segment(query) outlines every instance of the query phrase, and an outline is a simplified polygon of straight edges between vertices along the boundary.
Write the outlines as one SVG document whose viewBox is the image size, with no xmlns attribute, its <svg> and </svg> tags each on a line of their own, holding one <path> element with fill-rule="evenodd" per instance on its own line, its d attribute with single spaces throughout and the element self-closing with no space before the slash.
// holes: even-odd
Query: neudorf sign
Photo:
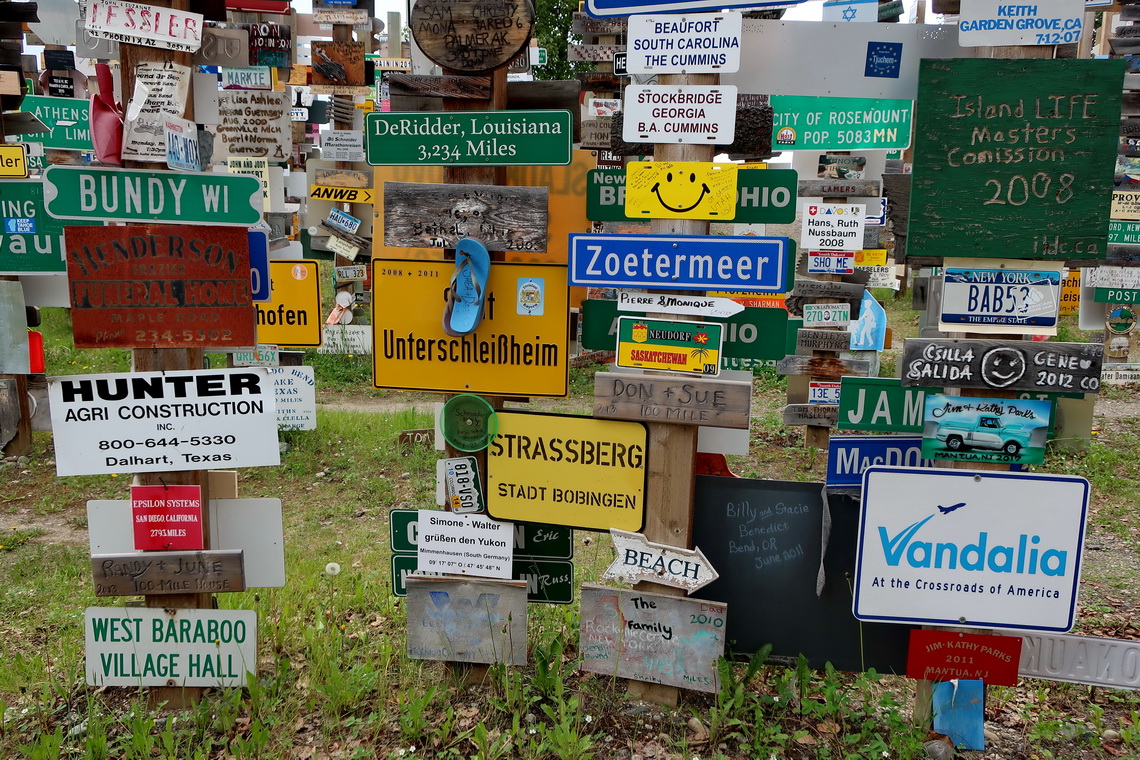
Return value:
<svg viewBox="0 0 1140 760">
<path fill-rule="evenodd" d="M 1103 351 L 1103 344 L 1090 344 L 1019 341 L 933 339 L 909 339 L 905 342 L 902 360 L 902 382 L 904 386 L 977 388 L 998 390 L 1052 392 L 1095 393 L 1099 391 Z"/>
</svg>

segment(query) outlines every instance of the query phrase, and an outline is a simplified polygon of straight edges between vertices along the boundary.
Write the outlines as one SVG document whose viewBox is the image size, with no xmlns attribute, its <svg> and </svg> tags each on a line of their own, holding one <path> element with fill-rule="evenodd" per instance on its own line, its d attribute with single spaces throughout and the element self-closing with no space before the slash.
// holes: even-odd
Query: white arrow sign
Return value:
<svg viewBox="0 0 1140 760">
<path fill-rule="evenodd" d="M 644 291 L 630 290 L 619 290 L 618 295 L 618 309 L 622 311 L 655 312 L 683 315 L 724 318 L 741 312 L 746 307 L 728 298 L 703 296 L 650 294 Z"/>
<path fill-rule="evenodd" d="M 641 581 L 648 581 L 683 589 L 689 594 L 715 581 L 720 576 L 699 549 L 688 550 L 650 542 L 642 534 L 611 528 L 610 533 L 618 555 L 603 574 L 604 578 L 624 581 L 632 584 Z"/>
</svg>

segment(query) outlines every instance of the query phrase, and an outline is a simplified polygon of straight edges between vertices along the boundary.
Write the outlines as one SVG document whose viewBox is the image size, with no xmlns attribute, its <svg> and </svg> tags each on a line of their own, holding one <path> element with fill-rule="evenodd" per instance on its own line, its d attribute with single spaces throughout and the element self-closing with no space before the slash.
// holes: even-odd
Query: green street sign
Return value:
<svg viewBox="0 0 1140 760">
<path fill-rule="evenodd" d="M 570 527 L 528 523 L 515 525 L 514 535 L 516 563 L 519 557 L 527 557 L 545 559 L 564 559 L 568 560 L 573 558 L 573 531 Z M 395 553 L 415 553 L 418 549 L 418 510 L 406 509 L 393 509 L 389 512 L 391 549 Z"/>
<path fill-rule="evenodd" d="M 1135 304 L 1140 303 L 1140 290 L 1120 288 L 1104 288 L 1098 287 L 1094 289 L 1094 302 L 1098 303 Z"/>
<path fill-rule="evenodd" d="M 748 307 L 729 318 L 702 318 L 702 321 L 724 323 L 724 338 L 721 354 L 723 367 L 726 360 L 750 359 L 775 361 L 795 352 L 796 334 L 801 323 L 800 319 L 791 319 L 785 309 Z M 582 307 L 582 347 L 586 350 L 614 351 L 617 347 L 618 316 L 641 316 L 640 312 L 619 311 L 615 300 L 587 299 Z"/>
<path fill-rule="evenodd" d="M 857 430 L 908 433 L 922 433 L 925 396 L 928 392 L 934 394 L 941 393 L 941 390 L 902 386 L 899 378 L 871 378 L 846 376 L 841 379 L 838 426 L 839 430 Z"/>
<path fill-rule="evenodd" d="M 527 601 L 533 603 L 569 604 L 573 602 L 574 586 L 574 569 L 572 560 L 550 560 L 521 557 L 515 559 L 512 565 L 512 579 L 525 581 L 527 585 Z M 402 597 L 406 595 L 406 578 L 417 570 L 417 555 L 409 553 L 396 553 L 391 556 L 393 595 Z"/>
<path fill-rule="evenodd" d="M 261 221 L 263 206 L 262 180 L 252 176 L 230 174 L 140 170 L 117 168 L 51 166 L 44 172 L 46 211 L 57 219 L 150 222 L 216 225 L 251 225 Z"/>
<path fill-rule="evenodd" d="M 910 143 L 913 104 L 911 100 L 772 95 L 770 100 L 774 113 L 772 144 L 775 151 L 822 150 L 906 149 Z"/>
<path fill-rule="evenodd" d="M 572 113 L 564 110 L 513 110 L 509 111 L 411 112 L 371 112 L 365 118 L 366 159 L 370 165 L 525 166 L 569 165 L 571 161 L 573 133 Z"/>
<path fill-rule="evenodd" d="M 1135 222 L 1110 220 L 1109 227 L 1108 240 L 1109 244 L 1140 244 L 1140 222 Z"/>
<path fill-rule="evenodd" d="M 751 169 L 741 168 L 738 172 L 737 206 L 734 223 L 791 223 L 795 220 L 798 180 L 795 170 L 779 169 Z M 645 221 L 643 219 L 626 216 L 624 212 L 625 169 L 597 169 L 589 171 L 586 187 L 587 219 L 591 221 Z"/>
<path fill-rule="evenodd" d="M 63 235 L 64 226 L 82 226 L 99 225 L 102 221 L 63 222 L 48 215 L 44 203 L 44 186 L 42 181 L 34 179 L 0 181 L 0 218 L 3 224 L 0 240 L 0 273 L 55 273 L 66 272 L 66 262 L 64 258 Z"/>
<path fill-rule="evenodd" d="M 71 98 L 29 95 L 24 97 L 20 107 L 21 112 L 30 113 L 52 131 L 29 134 L 24 137 L 24 142 L 42 143 L 45 148 L 86 151 L 94 151 L 90 128 L 90 105 L 88 101 Z"/>
</svg>

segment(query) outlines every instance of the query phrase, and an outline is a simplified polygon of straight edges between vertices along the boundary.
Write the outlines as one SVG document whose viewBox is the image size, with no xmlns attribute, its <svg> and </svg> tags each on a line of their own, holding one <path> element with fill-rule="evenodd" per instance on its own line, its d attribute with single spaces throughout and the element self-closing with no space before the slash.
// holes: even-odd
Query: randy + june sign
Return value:
<svg viewBox="0 0 1140 760">
<path fill-rule="evenodd" d="M 915 136 L 915 154 L 907 245 L 907 256 L 1005 258 L 1063 260 L 1103 258 L 1106 252 L 1108 219 L 1119 130 L 1120 97 L 1124 64 L 1121 60 L 957 60 L 922 60 Z"/>
<path fill-rule="evenodd" d="M 920 470 L 874 467 L 864 473 L 853 610 L 858 619 L 868 621 L 1060 631 L 1070 630 L 1074 622 L 1090 484 L 1080 477 L 952 470 Z"/>
</svg>

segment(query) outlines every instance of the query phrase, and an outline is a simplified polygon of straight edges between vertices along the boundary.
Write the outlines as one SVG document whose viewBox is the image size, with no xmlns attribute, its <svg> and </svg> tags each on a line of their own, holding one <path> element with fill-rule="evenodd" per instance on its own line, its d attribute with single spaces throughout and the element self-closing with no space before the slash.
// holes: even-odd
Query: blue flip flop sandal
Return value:
<svg viewBox="0 0 1140 760">
<path fill-rule="evenodd" d="M 449 335 L 456 337 L 469 334 L 475 330 L 481 321 L 490 266 L 489 253 L 483 244 L 471 238 L 464 238 L 459 241 L 456 251 L 456 268 L 451 279 L 443 320 L 443 329 Z"/>
</svg>

